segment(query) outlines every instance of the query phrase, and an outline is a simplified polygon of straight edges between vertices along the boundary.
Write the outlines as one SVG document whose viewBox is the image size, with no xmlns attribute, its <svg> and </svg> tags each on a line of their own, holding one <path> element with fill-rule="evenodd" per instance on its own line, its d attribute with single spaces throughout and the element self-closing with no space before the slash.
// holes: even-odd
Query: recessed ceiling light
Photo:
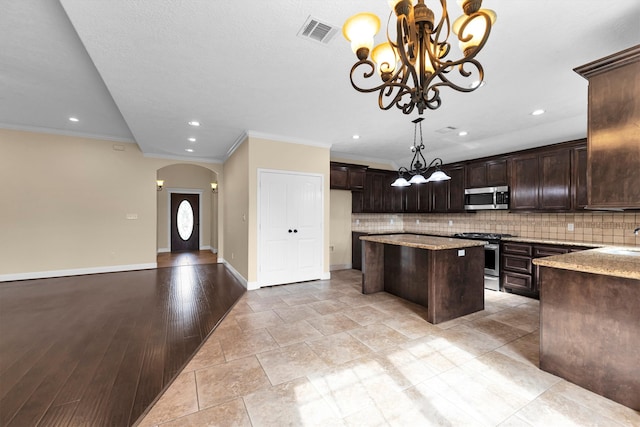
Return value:
<svg viewBox="0 0 640 427">
<path fill-rule="evenodd" d="M 185 149 L 185 151 L 190 153 L 194 152 L 194 150 L 190 148 L 186 148 L 188 149 Z"/>
<path fill-rule="evenodd" d="M 75 117 L 69 117 L 69 121 L 74 122 L 79 122 L 79 119 Z"/>
<path fill-rule="evenodd" d="M 192 142 L 196 142 L 196 138 L 190 137 L 192 138 L 188 138 L 188 141 Z"/>
<path fill-rule="evenodd" d="M 200 122 L 196 121 L 189 121 L 188 124 L 192 126 L 196 127 L 200 126 Z"/>
<path fill-rule="evenodd" d="M 352 139 L 353 138 L 355 140 L 361 139 L 360 138 L 360 136 L 358 135 L 353 135 Z"/>
<path fill-rule="evenodd" d="M 543 109 L 538 109 L 536 110 L 535 110 L 530 114 L 536 116 L 538 115 L 541 115 L 545 113 L 545 110 Z"/>
<path fill-rule="evenodd" d="M 460 137 L 468 135 L 468 132 L 466 131 L 460 131 L 458 134 L 458 136 L 462 136 Z"/>
</svg>

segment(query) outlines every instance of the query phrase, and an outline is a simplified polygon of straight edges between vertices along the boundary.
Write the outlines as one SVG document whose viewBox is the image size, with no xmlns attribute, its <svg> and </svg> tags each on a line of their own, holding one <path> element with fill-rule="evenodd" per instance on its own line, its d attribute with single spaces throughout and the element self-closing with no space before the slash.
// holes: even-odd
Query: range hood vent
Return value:
<svg viewBox="0 0 640 427">
<path fill-rule="evenodd" d="M 302 38 L 308 39 L 321 44 L 328 44 L 339 30 L 339 28 L 326 23 L 321 22 L 319 19 L 309 16 L 299 31 L 297 35 Z"/>
</svg>

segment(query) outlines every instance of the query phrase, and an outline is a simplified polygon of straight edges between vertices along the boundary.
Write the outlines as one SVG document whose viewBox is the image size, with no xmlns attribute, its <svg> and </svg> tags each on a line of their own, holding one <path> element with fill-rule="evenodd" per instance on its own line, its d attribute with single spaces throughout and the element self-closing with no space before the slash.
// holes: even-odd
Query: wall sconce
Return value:
<svg viewBox="0 0 640 427">
<path fill-rule="evenodd" d="M 156 180 L 157 186 L 157 191 L 161 191 L 163 189 L 164 181 L 165 180 Z"/>
<path fill-rule="evenodd" d="M 211 188 L 213 193 L 217 193 L 217 190 L 218 186 L 217 182 L 212 182 L 211 184 Z"/>
</svg>

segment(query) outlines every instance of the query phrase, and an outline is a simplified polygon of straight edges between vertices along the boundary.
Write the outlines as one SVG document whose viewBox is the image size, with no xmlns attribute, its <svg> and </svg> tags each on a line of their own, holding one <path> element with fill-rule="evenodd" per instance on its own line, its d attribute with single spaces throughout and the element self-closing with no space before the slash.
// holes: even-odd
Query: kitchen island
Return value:
<svg viewBox="0 0 640 427">
<path fill-rule="evenodd" d="M 532 262 L 540 267 L 540 368 L 633 409 L 640 411 L 640 248 L 606 248 L 601 248 L 536 259 Z"/>
<path fill-rule="evenodd" d="M 364 242 L 362 257 L 362 293 L 367 294 L 385 291 L 427 308 L 427 321 L 436 324 L 484 309 L 484 241 L 480 241 L 408 234 L 372 235 L 359 237 Z"/>
</svg>

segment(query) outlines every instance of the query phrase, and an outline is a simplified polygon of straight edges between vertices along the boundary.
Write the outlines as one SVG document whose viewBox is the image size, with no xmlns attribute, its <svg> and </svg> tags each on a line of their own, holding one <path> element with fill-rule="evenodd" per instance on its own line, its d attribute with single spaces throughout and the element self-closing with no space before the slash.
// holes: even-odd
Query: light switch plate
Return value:
<svg viewBox="0 0 640 427">
<path fill-rule="evenodd" d="M 458 256 L 461 257 L 465 256 L 466 252 L 464 249 L 460 249 L 459 251 L 458 249 Z"/>
</svg>

